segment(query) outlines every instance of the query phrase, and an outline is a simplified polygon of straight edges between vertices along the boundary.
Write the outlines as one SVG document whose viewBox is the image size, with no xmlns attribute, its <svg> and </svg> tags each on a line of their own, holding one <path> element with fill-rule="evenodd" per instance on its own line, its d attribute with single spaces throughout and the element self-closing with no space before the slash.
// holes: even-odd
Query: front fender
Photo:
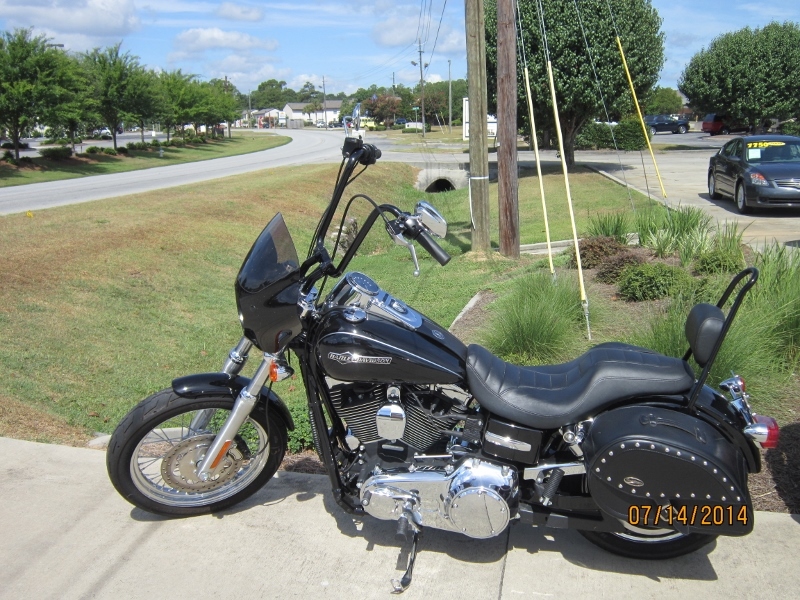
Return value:
<svg viewBox="0 0 800 600">
<path fill-rule="evenodd" d="M 187 398 L 197 398 L 213 394 L 228 394 L 235 400 L 243 388 L 249 384 L 250 379 L 242 376 L 233 377 L 225 373 L 202 373 L 175 378 L 172 383 L 172 389 L 177 395 Z M 266 387 L 262 387 L 259 402 L 269 402 L 269 408 L 274 411 L 283 421 L 289 431 L 293 431 L 295 427 L 291 414 L 283 401 L 276 393 Z"/>
</svg>

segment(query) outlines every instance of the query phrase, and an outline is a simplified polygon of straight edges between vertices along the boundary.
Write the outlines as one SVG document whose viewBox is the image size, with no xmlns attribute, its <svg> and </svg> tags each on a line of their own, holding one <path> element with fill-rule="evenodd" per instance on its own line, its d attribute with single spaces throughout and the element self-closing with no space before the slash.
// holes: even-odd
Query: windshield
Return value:
<svg viewBox="0 0 800 600">
<path fill-rule="evenodd" d="M 293 241 L 283 218 L 279 212 L 264 229 L 250 250 L 240 270 L 237 281 L 243 290 L 250 293 L 254 293 L 285 277 L 289 273 L 298 269 L 299 265 L 297 254 Z"/>
<path fill-rule="evenodd" d="M 780 162 L 800 162 L 800 140 L 796 141 L 774 140 L 768 140 L 764 141 L 757 141 L 747 142 L 746 147 L 746 158 L 749 163 L 758 164 Z"/>
<path fill-rule="evenodd" d="M 279 212 L 270 222 L 261 233 L 245 259 L 236 280 L 236 297 L 241 322 L 246 336 L 265 352 L 278 352 L 285 343 L 301 330 L 296 306 L 299 294 L 301 277 L 296 249 L 283 217 Z"/>
</svg>

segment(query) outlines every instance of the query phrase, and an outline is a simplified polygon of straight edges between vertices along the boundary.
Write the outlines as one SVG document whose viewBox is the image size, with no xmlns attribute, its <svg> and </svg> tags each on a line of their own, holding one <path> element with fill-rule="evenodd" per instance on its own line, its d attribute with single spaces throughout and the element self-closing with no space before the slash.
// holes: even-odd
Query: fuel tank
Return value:
<svg viewBox="0 0 800 600">
<path fill-rule="evenodd" d="M 317 334 L 317 358 L 325 374 L 334 379 L 346 382 L 357 381 L 387 383 L 403 382 L 411 384 L 455 384 L 466 380 L 466 347 L 460 340 L 432 321 L 423 316 L 414 328 L 399 320 L 349 306 L 331 308 L 324 317 Z"/>
</svg>

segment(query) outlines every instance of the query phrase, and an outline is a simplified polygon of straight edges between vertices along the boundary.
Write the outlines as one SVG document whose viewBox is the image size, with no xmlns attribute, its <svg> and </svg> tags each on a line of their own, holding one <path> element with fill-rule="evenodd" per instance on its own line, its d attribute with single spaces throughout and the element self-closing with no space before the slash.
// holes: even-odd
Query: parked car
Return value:
<svg viewBox="0 0 800 600">
<path fill-rule="evenodd" d="M 645 123 L 648 127 L 652 136 L 659 132 L 669 132 L 673 133 L 684 134 L 689 131 L 689 123 L 687 119 L 683 118 L 676 118 L 670 115 L 650 115 L 644 117 Z"/>
<path fill-rule="evenodd" d="M 406 118 L 397 118 L 394 123 L 397 125 L 406 125 L 408 121 L 407 120 Z"/>
<path fill-rule="evenodd" d="M 725 144 L 710 160 L 708 172 L 708 193 L 713 200 L 728 196 L 733 198 L 740 213 L 747 214 L 755 208 L 782 207 L 800 208 L 800 137 L 780 135 L 739 136 Z"/>
<path fill-rule="evenodd" d="M 718 135 L 716 134 L 726 135 L 732 132 L 741 131 L 749 131 L 749 125 L 734 120 L 726 115 L 714 113 L 710 113 L 705 116 L 701 126 L 702 131 L 711 135 Z"/>
<path fill-rule="evenodd" d="M 318 128 L 326 128 L 326 124 L 324 121 L 320 120 L 316 122 L 315 126 Z"/>
</svg>

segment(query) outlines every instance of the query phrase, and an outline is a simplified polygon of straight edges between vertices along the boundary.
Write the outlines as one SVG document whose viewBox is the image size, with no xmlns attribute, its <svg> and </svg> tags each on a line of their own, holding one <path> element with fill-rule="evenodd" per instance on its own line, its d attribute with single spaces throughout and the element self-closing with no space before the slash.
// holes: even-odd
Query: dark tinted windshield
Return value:
<svg viewBox="0 0 800 600">
<path fill-rule="evenodd" d="M 237 282 L 241 289 L 249 293 L 254 293 L 273 283 L 282 279 L 299 268 L 297 253 L 292 239 L 282 216 L 279 212 L 267 225 L 253 245 L 240 270 Z"/>
<path fill-rule="evenodd" d="M 800 162 L 800 141 L 789 141 L 768 140 L 764 141 L 751 141 L 746 143 L 746 158 L 749 163 L 758 164 L 777 162 Z"/>
</svg>

